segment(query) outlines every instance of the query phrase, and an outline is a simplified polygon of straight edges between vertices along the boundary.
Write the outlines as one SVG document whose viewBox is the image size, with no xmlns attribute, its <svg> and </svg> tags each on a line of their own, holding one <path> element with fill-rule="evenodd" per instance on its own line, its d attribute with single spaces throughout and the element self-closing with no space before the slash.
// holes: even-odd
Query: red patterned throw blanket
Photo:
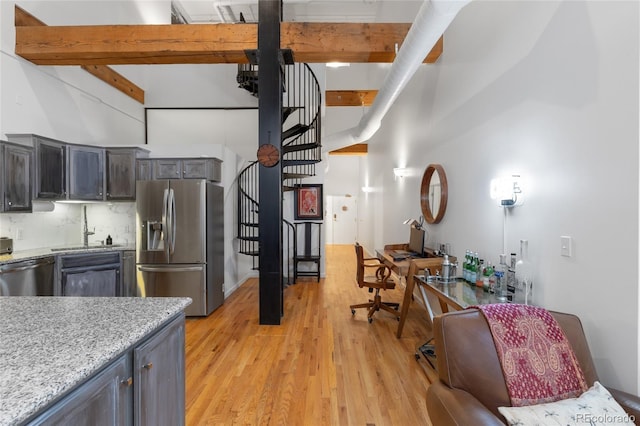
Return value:
<svg viewBox="0 0 640 426">
<path fill-rule="evenodd" d="M 563 331 L 549 312 L 542 308 L 519 304 L 502 303 L 474 306 L 484 314 L 490 328 L 505 378 L 511 402 L 513 407 L 546 403 L 579 396 L 587 389 L 585 378 L 574 352 Z"/>
</svg>

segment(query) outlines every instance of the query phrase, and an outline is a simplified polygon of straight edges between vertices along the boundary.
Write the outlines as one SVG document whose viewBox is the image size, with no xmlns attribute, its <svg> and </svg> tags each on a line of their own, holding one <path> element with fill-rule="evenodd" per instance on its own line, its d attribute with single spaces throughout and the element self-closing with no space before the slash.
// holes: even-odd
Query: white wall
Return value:
<svg viewBox="0 0 640 426">
<path fill-rule="evenodd" d="M 14 1 L 1 1 L 0 6 L 0 66 L 2 70 L 0 85 L 2 93 L 0 100 L 2 114 L 0 137 L 8 133 L 34 133 L 68 142 L 104 145 L 123 144 L 140 144 L 144 142 L 144 110 L 141 104 L 77 67 L 38 67 L 15 55 Z M 64 7 L 52 7 L 52 2 L 31 1 L 20 5 L 46 22 L 65 12 Z M 106 2 L 96 2 L 93 6 L 97 8 L 103 7 L 105 11 L 115 9 Z M 63 2 L 68 8 L 73 8 L 77 2 Z M 95 15 L 101 15 L 97 9 Z"/>
<path fill-rule="evenodd" d="M 536 268 L 534 302 L 550 309 L 575 313 L 582 319 L 599 375 L 606 385 L 638 393 L 638 224 L 639 10 L 637 2 L 587 1 L 530 2 L 476 1 L 464 8 L 446 33 L 444 52 L 437 64 L 422 66 L 383 122 L 382 128 L 370 141 L 370 153 L 362 167 L 361 183 L 378 187 L 365 201 L 373 213 L 361 227 L 370 234 L 365 244 L 371 249 L 405 238 L 402 220 L 419 214 L 419 188 L 422 173 L 429 163 L 442 163 L 449 179 L 449 202 L 442 224 L 427 227 L 430 242 L 449 242 L 459 259 L 469 247 L 495 263 L 503 249 L 503 210 L 489 198 L 489 181 L 494 177 L 513 172 L 521 173 L 528 183 L 525 205 L 510 210 L 507 219 L 506 252 L 518 251 L 520 238 L 529 239 L 529 254 Z M 560 257 L 560 235 L 572 236 L 574 253 L 572 258 Z M 411 167 L 419 171 L 415 177 L 393 181 L 392 167 Z"/>
</svg>

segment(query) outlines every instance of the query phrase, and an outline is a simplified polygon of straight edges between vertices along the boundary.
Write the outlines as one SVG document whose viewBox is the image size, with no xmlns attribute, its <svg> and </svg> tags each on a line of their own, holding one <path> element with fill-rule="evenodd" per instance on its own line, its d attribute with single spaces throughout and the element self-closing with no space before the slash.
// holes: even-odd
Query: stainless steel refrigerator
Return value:
<svg viewBox="0 0 640 426">
<path fill-rule="evenodd" d="M 138 181 L 136 191 L 136 241 L 137 295 L 143 297 L 190 297 L 194 302 L 185 310 L 186 316 L 207 316 L 224 302 L 223 284 L 224 280 L 224 229 L 223 188 L 205 180 L 186 180 L 164 180 Z"/>
</svg>

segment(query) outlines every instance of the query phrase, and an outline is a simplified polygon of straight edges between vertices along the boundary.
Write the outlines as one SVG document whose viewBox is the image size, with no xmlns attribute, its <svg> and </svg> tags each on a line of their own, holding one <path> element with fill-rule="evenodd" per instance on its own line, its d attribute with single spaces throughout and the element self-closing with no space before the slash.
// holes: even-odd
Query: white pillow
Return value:
<svg viewBox="0 0 640 426">
<path fill-rule="evenodd" d="M 592 425 L 596 426 L 603 425 L 627 425 L 634 426 L 634 417 L 626 413 L 623 409 L 613 398 L 606 388 L 596 381 L 593 386 L 577 398 L 570 398 L 550 403 L 519 407 L 498 407 L 499 412 L 505 417 L 509 425 L 527 426 L 548 425 L 560 425 L 564 426 L 575 425 Z"/>
</svg>

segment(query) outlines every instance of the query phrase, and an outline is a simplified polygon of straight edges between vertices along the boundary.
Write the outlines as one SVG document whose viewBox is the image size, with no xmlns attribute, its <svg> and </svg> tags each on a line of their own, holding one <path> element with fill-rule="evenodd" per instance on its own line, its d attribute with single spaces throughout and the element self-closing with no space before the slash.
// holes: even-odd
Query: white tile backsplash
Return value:
<svg viewBox="0 0 640 426">
<path fill-rule="evenodd" d="M 0 213 L 0 236 L 14 238 L 14 251 L 28 250 L 43 247 L 66 245 L 78 245 L 83 243 L 83 236 L 84 219 L 82 213 L 84 204 L 54 203 L 54 210 L 49 212 L 17 213 Z M 90 231 L 95 231 L 94 235 L 89 236 L 89 243 L 99 243 L 111 235 L 113 244 L 135 244 L 135 202 L 120 202 L 116 203 L 87 203 L 88 226 Z"/>
<path fill-rule="evenodd" d="M 94 235 L 89 236 L 89 243 L 98 243 L 106 240 L 108 235 L 111 236 L 113 244 L 135 244 L 135 202 L 120 202 L 116 203 L 103 203 L 87 204 L 88 227 L 90 231 L 95 231 Z M 83 221 L 79 233 L 82 240 Z"/>
</svg>

